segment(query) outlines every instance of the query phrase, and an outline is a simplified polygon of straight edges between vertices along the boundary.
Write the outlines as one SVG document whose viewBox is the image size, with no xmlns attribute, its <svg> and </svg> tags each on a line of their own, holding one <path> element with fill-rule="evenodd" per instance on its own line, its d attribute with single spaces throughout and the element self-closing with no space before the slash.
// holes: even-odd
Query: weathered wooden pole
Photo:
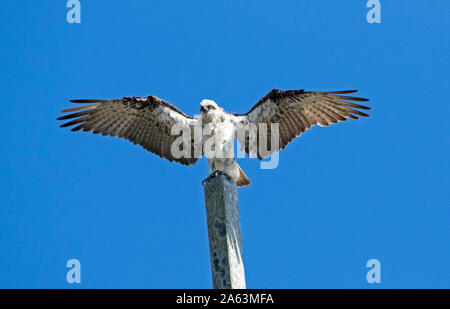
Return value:
<svg viewBox="0 0 450 309">
<path fill-rule="evenodd" d="M 234 181 L 224 175 L 220 174 L 205 183 L 204 188 L 208 230 L 213 286 L 214 289 L 242 289 L 246 288 L 243 262 L 240 224 L 237 189 Z"/>
</svg>

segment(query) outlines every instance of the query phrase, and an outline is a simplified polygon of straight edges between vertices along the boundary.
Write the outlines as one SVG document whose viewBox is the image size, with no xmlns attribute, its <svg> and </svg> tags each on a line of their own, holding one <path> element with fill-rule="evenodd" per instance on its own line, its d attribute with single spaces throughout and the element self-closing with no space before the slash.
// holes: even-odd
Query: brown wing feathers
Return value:
<svg viewBox="0 0 450 309">
<path fill-rule="evenodd" d="M 357 90 L 334 91 L 328 92 L 310 92 L 303 90 L 293 90 L 283 91 L 274 89 L 260 100 L 248 113 L 242 116 L 249 116 L 253 113 L 258 114 L 254 119 L 260 123 L 279 123 L 279 148 L 284 149 L 288 143 L 305 131 L 315 125 L 327 126 L 330 124 L 345 121 L 349 118 L 354 119 L 359 119 L 357 116 L 368 117 L 369 115 L 359 110 L 369 110 L 372 108 L 347 101 L 360 102 L 370 101 L 368 99 L 349 96 L 347 94 L 355 93 Z M 275 104 L 276 108 L 276 114 L 266 118 L 260 109 L 269 108 L 271 104 Z M 270 145 L 270 132 L 268 129 L 267 140 L 267 144 Z M 249 147 L 244 147 L 248 153 Z"/>
<path fill-rule="evenodd" d="M 179 136 L 170 135 L 172 126 L 178 120 L 172 119 L 168 111 L 173 111 L 187 121 L 193 118 L 186 115 L 174 106 L 154 96 L 149 96 L 145 98 L 131 97 L 126 97 L 120 100 L 71 100 L 72 103 L 90 104 L 66 109 L 62 111 L 64 113 L 71 112 L 71 114 L 58 118 L 58 120 L 72 120 L 60 126 L 62 127 L 75 126 L 72 131 L 82 130 L 87 132 L 91 131 L 95 134 L 100 134 L 108 136 L 116 136 L 124 138 L 134 143 L 143 146 L 145 149 L 171 161 L 176 161 L 185 165 L 189 165 L 196 162 L 198 158 L 174 158 L 171 153 L 171 146 L 173 141 Z M 171 119 L 171 121 L 162 121 L 160 114 L 165 113 L 166 120 Z M 158 110 L 159 106 L 164 108 Z"/>
</svg>

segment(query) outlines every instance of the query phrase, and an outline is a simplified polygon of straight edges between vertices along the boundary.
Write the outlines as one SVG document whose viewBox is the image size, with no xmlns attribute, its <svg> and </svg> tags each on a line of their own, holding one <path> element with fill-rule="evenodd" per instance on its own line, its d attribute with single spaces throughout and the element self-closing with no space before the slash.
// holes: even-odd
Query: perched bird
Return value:
<svg viewBox="0 0 450 309">
<path fill-rule="evenodd" d="M 229 154 L 231 146 L 236 138 L 245 152 L 250 155 L 255 155 L 260 159 L 268 157 L 274 152 L 285 148 L 288 143 L 314 125 L 326 126 L 348 119 L 358 119 L 358 116 L 368 117 L 369 115 L 358 110 L 369 110 L 369 107 L 349 102 L 350 101 L 368 101 L 368 99 L 346 96 L 357 91 L 311 92 L 303 90 L 293 90 L 283 91 L 274 89 L 261 99 L 245 114 L 234 114 L 226 112 L 213 101 L 204 99 L 200 104 L 200 116 L 190 117 L 171 104 L 155 96 L 141 97 L 125 97 L 121 99 L 105 100 L 74 100 L 70 102 L 89 104 L 62 110 L 63 113 L 74 112 L 57 120 L 74 119 L 60 126 L 64 127 L 76 125 L 71 131 L 82 130 L 86 132 L 124 138 L 166 159 L 188 165 L 196 163 L 199 157 L 203 155 L 207 158 L 210 169 L 210 177 L 222 172 L 233 179 L 238 187 L 248 186 L 250 181 L 236 162 L 234 154 Z"/>
</svg>

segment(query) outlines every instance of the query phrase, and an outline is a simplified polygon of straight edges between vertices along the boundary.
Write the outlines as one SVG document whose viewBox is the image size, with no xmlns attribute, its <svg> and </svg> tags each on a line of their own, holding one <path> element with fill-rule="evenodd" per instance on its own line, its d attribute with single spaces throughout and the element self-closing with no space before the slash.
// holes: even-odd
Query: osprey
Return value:
<svg viewBox="0 0 450 309">
<path fill-rule="evenodd" d="M 186 165 L 193 165 L 202 154 L 207 157 L 210 169 L 210 177 L 223 173 L 232 178 L 238 187 L 250 185 L 250 181 L 236 162 L 235 156 L 223 155 L 229 150 L 227 145 L 233 144 L 236 138 L 245 152 L 251 156 L 255 155 L 260 159 L 268 157 L 274 152 L 285 148 L 288 143 L 315 125 L 325 126 L 348 119 L 359 119 L 356 115 L 366 117 L 370 116 L 358 110 L 369 110 L 369 107 L 347 101 L 369 101 L 366 99 L 345 95 L 356 92 L 356 90 L 325 92 L 311 92 L 303 90 L 293 90 L 283 91 L 275 89 L 259 100 L 246 114 L 234 114 L 226 112 L 213 101 L 204 99 L 200 104 L 200 116 L 190 117 L 171 104 L 155 96 L 139 97 L 125 97 L 121 99 L 103 100 L 74 100 L 70 102 L 89 104 L 63 110 L 62 113 L 75 112 L 57 119 L 60 120 L 75 119 L 60 126 L 63 127 L 78 125 L 72 131 L 82 130 L 86 132 L 124 138 L 166 159 Z M 181 147 L 172 147 L 180 136 L 172 133 L 175 126 L 180 130 L 192 133 L 188 141 L 190 145 L 181 144 Z M 261 145 L 274 145 L 273 141 L 277 145 L 264 152 L 259 150 Z M 174 149 L 188 151 L 189 155 L 175 154 Z M 203 130 L 201 135 L 195 133 L 196 126 Z M 244 134 L 238 134 L 241 128 L 248 131 Z M 212 154 L 206 155 L 208 146 L 212 150 Z M 274 138 L 273 124 L 278 131 Z M 213 143 L 207 146 L 207 141 L 212 139 Z"/>
</svg>

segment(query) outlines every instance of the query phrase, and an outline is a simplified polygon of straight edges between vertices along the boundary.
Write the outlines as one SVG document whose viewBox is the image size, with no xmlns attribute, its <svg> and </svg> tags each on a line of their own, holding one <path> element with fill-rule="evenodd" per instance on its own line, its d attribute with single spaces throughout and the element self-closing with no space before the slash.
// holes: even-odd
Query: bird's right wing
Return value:
<svg viewBox="0 0 450 309">
<path fill-rule="evenodd" d="M 356 119 L 360 119 L 356 115 L 364 117 L 370 116 L 357 109 L 369 110 L 372 108 L 351 102 L 357 101 L 362 102 L 368 101 L 368 99 L 355 97 L 346 95 L 356 92 L 356 90 L 317 92 L 313 92 L 301 90 L 293 90 L 283 91 L 274 89 L 260 100 L 248 113 L 242 115 L 236 114 L 234 116 L 235 124 L 246 126 L 250 124 L 256 125 L 249 131 L 253 131 L 253 136 L 258 138 L 258 140 L 249 141 L 249 136 L 238 135 L 238 140 L 247 154 L 254 154 L 258 149 L 257 158 L 264 158 L 274 152 L 285 148 L 287 144 L 305 131 L 316 125 L 325 126 L 347 120 L 347 118 Z M 278 144 L 278 148 L 271 148 L 271 124 L 275 124 L 279 125 Z M 269 151 L 264 154 L 260 152 L 259 144 L 267 144 Z M 260 135 L 258 124 L 266 124 L 267 128 L 266 132 Z"/>
<path fill-rule="evenodd" d="M 154 96 L 146 97 L 126 97 L 122 99 L 110 100 L 72 100 L 73 103 L 85 103 L 90 104 L 71 108 L 62 111 L 63 113 L 68 112 L 76 112 L 59 118 L 57 120 L 64 120 L 77 118 L 60 126 L 63 127 L 78 125 L 71 130 L 73 131 L 82 130 L 86 132 L 92 131 L 95 134 L 101 134 L 107 136 L 115 136 L 127 139 L 135 144 L 139 144 L 145 149 L 171 161 L 175 161 L 185 165 L 190 165 L 195 163 L 199 159 L 194 154 L 194 143 L 190 143 L 192 149 L 189 157 L 178 157 L 172 153 L 171 148 L 173 143 L 180 135 L 172 135 L 171 132 L 174 125 L 182 129 L 189 129 L 191 133 L 198 120 L 186 115 L 174 106 Z"/>
</svg>

